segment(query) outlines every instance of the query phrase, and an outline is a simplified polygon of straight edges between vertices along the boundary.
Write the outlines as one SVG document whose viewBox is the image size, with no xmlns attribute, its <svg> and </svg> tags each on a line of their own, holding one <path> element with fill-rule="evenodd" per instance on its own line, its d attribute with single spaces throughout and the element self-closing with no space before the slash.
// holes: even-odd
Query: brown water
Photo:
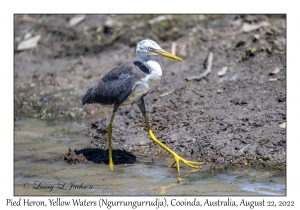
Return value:
<svg viewBox="0 0 300 210">
<path fill-rule="evenodd" d="M 75 149 L 83 149 L 89 140 L 85 125 L 72 123 L 52 122 L 48 122 L 36 120 L 15 121 L 14 158 L 14 195 L 229 195 L 286 195 L 286 186 L 285 177 L 276 175 L 270 172 L 248 168 L 214 175 L 205 172 L 209 167 L 209 165 L 204 166 L 201 170 L 191 170 L 183 165 L 179 176 L 175 169 L 171 169 L 166 166 L 173 160 L 167 160 L 163 159 L 153 162 L 151 157 L 137 157 L 138 161 L 134 164 L 126 165 L 116 165 L 112 172 L 107 165 L 90 163 L 84 164 L 70 164 L 62 161 L 63 155 L 67 153 L 68 148 Z"/>
</svg>

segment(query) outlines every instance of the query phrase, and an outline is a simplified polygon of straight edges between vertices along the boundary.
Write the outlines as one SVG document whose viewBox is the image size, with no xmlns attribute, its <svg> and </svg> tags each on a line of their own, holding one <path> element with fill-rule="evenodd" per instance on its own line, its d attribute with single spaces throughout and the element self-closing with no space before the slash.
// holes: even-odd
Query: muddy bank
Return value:
<svg viewBox="0 0 300 210">
<path fill-rule="evenodd" d="M 70 153 L 66 147 L 67 159 L 70 163 L 81 155 L 80 161 L 105 162 L 105 154 L 102 160 L 89 158 L 99 152 L 104 153 L 107 148 L 107 135 L 106 130 L 111 114 L 111 108 L 95 105 L 81 106 L 81 98 L 85 91 L 115 66 L 127 61 L 136 59 L 135 44 L 142 39 L 150 38 L 158 42 L 164 49 L 171 51 L 172 43 L 176 45 L 176 55 L 184 59 L 185 64 L 166 59 L 159 59 L 163 68 L 163 77 L 160 85 L 144 98 L 154 134 L 164 143 L 184 157 L 192 160 L 203 161 L 216 167 L 232 167 L 265 166 L 272 169 L 285 169 L 286 151 L 286 24 L 285 15 L 137 15 L 87 15 L 83 21 L 74 27 L 68 25 L 72 15 L 30 15 L 37 23 L 20 15 L 15 17 L 15 42 L 14 101 L 15 120 L 32 117 L 47 120 L 70 120 L 89 124 L 86 137 L 87 141 L 87 148 L 72 148 Z M 154 156 L 158 158 L 169 157 L 168 153 L 152 142 L 147 136 L 145 124 L 136 104 L 119 108 L 114 122 L 113 147 L 116 151 L 114 158 L 127 156 L 129 161 L 136 156 Z M 18 45 L 26 36 L 42 35 L 36 48 L 24 51 L 17 50 Z M 202 79 L 188 80 L 192 76 L 198 76 L 205 71 L 208 52 L 213 52 L 212 71 Z"/>
</svg>

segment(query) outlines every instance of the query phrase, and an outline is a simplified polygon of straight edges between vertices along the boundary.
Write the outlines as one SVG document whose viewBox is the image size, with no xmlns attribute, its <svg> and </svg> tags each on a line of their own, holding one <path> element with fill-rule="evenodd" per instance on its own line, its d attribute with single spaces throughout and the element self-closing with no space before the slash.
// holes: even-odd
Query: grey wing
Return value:
<svg viewBox="0 0 300 210">
<path fill-rule="evenodd" d="M 82 100 L 82 104 L 89 103 L 98 103 L 108 105 L 116 103 L 120 104 L 126 100 L 126 99 L 130 94 L 134 85 L 134 81 L 133 83 L 132 78 L 128 77 L 129 78 L 118 79 L 110 81 L 105 82 L 102 80 L 97 84 L 93 87 L 89 88 L 86 93 L 83 97 Z"/>
<path fill-rule="evenodd" d="M 133 63 L 127 63 L 113 69 L 101 79 L 101 81 L 93 87 L 89 88 L 85 94 L 82 99 L 82 104 L 89 103 L 98 103 L 106 105 L 114 104 L 115 103 L 120 104 L 124 102 L 131 93 L 137 80 L 139 79 L 137 74 L 134 72 L 139 71 Z"/>
</svg>

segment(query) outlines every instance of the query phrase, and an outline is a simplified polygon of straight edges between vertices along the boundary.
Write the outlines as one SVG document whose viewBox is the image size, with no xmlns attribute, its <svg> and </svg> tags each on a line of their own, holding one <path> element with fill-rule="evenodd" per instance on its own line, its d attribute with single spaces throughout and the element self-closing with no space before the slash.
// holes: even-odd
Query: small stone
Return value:
<svg viewBox="0 0 300 210">
<path fill-rule="evenodd" d="M 276 69 L 271 72 L 270 71 L 270 75 L 274 75 L 279 73 L 280 71 L 281 70 L 277 67 L 278 68 L 274 68 Z"/>
<path fill-rule="evenodd" d="M 116 21 L 114 19 L 110 18 L 109 18 L 105 21 L 104 26 L 107 28 L 112 28 L 116 25 Z"/>
<path fill-rule="evenodd" d="M 83 15 L 78 15 L 70 19 L 69 24 L 69 26 L 75 26 L 82 22 L 85 18 L 87 16 Z"/>
<path fill-rule="evenodd" d="M 281 128 L 286 128 L 286 122 L 284 122 L 278 126 Z"/>
<path fill-rule="evenodd" d="M 260 37 L 260 35 L 258 34 L 254 34 L 254 37 L 257 41 Z"/>
<path fill-rule="evenodd" d="M 223 93 L 223 90 L 222 89 L 218 89 L 217 92 L 218 94 Z"/>
<path fill-rule="evenodd" d="M 218 72 L 218 76 L 222 77 L 223 76 L 226 74 L 228 67 L 226 66 L 224 67 Z"/>
<path fill-rule="evenodd" d="M 71 112 L 70 111 L 69 115 L 71 118 L 75 118 L 76 117 L 75 113 Z"/>
<path fill-rule="evenodd" d="M 257 24 L 252 24 L 244 23 L 242 27 L 242 30 L 245 32 L 250 32 L 258 29 L 262 27 L 268 26 L 269 24 L 268 22 L 264 21 L 262 22 L 261 22 Z"/>
<path fill-rule="evenodd" d="M 256 24 L 251 25 L 253 24 L 244 23 L 242 28 L 244 32 L 248 32 L 256 30 L 260 28 L 260 25 L 254 25 Z"/>
<path fill-rule="evenodd" d="M 17 49 L 19 51 L 31 49 L 35 48 L 37 45 L 37 44 L 41 37 L 42 36 L 38 35 L 33 37 L 32 37 L 25 40 L 24 40 L 18 44 Z"/>
<path fill-rule="evenodd" d="M 273 82 L 279 80 L 276 78 L 272 78 L 268 79 L 268 81 Z"/>
<path fill-rule="evenodd" d="M 149 21 L 149 22 L 151 25 L 157 22 L 159 22 L 163 21 L 167 19 L 167 17 L 163 15 L 159 15 L 161 16 L 158 16 L 150 20 Z"/>
</svg>

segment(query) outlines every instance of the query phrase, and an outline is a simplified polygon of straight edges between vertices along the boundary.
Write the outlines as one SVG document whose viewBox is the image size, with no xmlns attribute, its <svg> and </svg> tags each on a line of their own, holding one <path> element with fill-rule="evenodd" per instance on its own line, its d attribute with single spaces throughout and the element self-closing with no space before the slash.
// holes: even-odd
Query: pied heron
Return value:
<svg viewBox="0 0 300 210">
<path fill-rule="evenodd" d="M 151 40 L 142 40 L 137 46 L 136 51 L 139 61 L 130 61 L 114 68 L 110 71 L 94 86 L 88 89 L 82 100 L 82 104 L 97 103 L 104 105 L 113 105 L 113 112 L 107 129 L 108 135 L 109 163 L 110 168 L 113 170 L 112 148 L 112 126 L 115 115 L 118 109 L 122 105 L 128 105 L 136 102 L 141 111 L 145 121 L 150 138 L 174 157 L 174 162 L 168 166 L 171 167 L 176 163 L 178 173 L 180 173 L 180 161 L 192 168 L 200 168 L 194 164 L 203 164 L 203 162 L 195 162 L 187 161 L 158 140 L 152 132 L 146 112 L 144 97 L 147 93 L 158 85 L 162 76 L 162 70 L 160 64 L 152 56 L 159 55 L 173 59 L 181 62 L 185 62 L 182 59 L 164 50 L 155 42 Z"/>
</svg>

